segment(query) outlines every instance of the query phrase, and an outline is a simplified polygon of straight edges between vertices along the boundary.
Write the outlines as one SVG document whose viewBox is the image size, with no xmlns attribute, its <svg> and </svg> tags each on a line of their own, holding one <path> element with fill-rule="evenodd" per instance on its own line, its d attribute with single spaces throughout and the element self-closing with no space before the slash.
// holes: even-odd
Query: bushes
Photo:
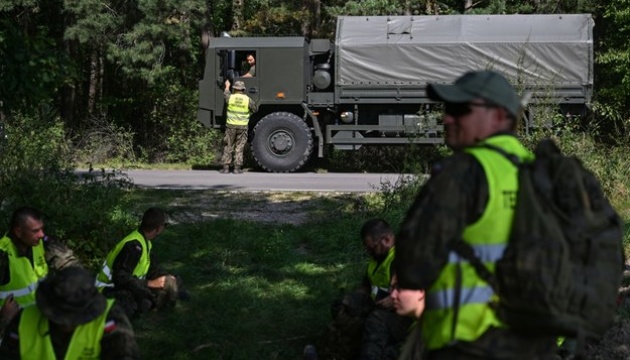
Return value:
<svg viewBox="0 0 630 360">
<path fill-rule="evenodd" d="M 126 211 L 128 205 L 125 201 L 125 191 L 130 185 L 129 181 L 114 174 L 102 174 L 83 179 L 77 177 L 73 170 L 71 147 L 60 122 L 53 114 L 46 113 L 33 116 L 14 115 L 9 117 L 6 123 L 6 132 L 7 138 L 1 149 L 0 164 L 0 220 L 0 231 L 6 232 L 11 213 L 19 206 L 31 206 L 37 208 L 45 214 L 46 233 L 61 239 L 68 244 L 87 265 L 94 265 L 102 259 L 113 242 L 119 240 L 137 220 L 129 218 Z"/>
</svg>

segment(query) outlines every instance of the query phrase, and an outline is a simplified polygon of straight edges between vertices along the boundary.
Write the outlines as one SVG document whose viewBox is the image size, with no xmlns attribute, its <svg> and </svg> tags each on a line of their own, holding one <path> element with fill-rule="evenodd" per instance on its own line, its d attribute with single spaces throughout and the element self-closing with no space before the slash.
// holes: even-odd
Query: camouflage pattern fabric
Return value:
<svg viewBox="0 0 630 360">
<path fill-rule="evenodd" d="M 167 276 L 164 289 L 151 289 L 154 294 L 155 301 L 154 302 L 154 309 L 161 309 L 167 307 L 174 307 L 178 299 L 179 290 L 183 287 L 181 286 L 182 282 L 180 277 Z"/>
<path fill-rule="evenodd" d="M 104 332 L 101 342 L 101 352 L 98 359 L 105 360 L 133 360 L 140 359 L 140 352 L 136 341 L 131 323 L 125 315 L 124 311 L 115 303 L 108 315 L 106 320 L 110 325 Z M 19 321 L 21 314 L 19 314 L 11 323 L 8 330 L 9 334 L 2 342 L 0 346 L 0 359 L 7 360 L 16 360 L 21 359 L 18 332 Z M 65 353 L 71 337 L 58 331 L 55 331 L 56 327 L 52 326 L 48 335 L 55 351 Z"/>
<path fill-rule="evenodd" d="M 49 271 L 57 271 L 70 266 L 81 266 L 80 262 L 76 257 L 71 249 L 58 240 L 48 235 L 44 244 L 45 254 L 45 258 L 49 268 Z M 0 252 L 0 283 L 4 284 L 8 283 L 9 279 L 8 275 L 9 271 L 9 258 L 6 252 Z M 11 320 L 0 315 L 0 340 L 4 335 L 4 333 Z M 27 256 L 32 261 L 32 250 L 30 250 L 23 256 Z"/>
<path fill-rule="evenodd" d="M 248 131 L 247 127 L 241 127 L 227 126 L 224 137 L 225 146 L 223 151 L 222 162 L 223 166 L 230 166 L 232 163 L 232 153 L 234 150 L 234 166 L 243 166 L 243 156 L 245 147 L 247 143 Z"/>
<path fill-rule="evenodd" d="M 470 154 L 458 153 L 443 160 L 434 167 L 431 179 L 424 185 L 407 214 L 396 237 L 396 245 L 397 251 L 393 266 L 398 276 L 399 287 L 411 289 L 424 289 L 434 283 L 447 260 L 453 241 L 459 239 L 466 225 L 475 222 L 485 209 L 488 197 L 488 184 L 483 168 Z M 464 357 L 460 359 L 520 359 L 517 354 L 522 354 L 522 359 L 546 359 L 530 352 L 536 348 L 536 342 L 542 342 L 542 346 L 548 345 L 550 340 L 555 343 L 555 339 L 529 339 L 509 331 L 498 329 L 491 329 L 475 342 L 458 344 L 459 349 L 465 349 L 465 354 L 477 354 L 478 357 Z M 456 351 L 447 355 L 458 356 L 459 352 L 450 348 L 443 351 Z M 552 354 L 555 349 L 547 349 L 547 354 Z M 435 359 L 452 359 L 440 356 Z"/>
<path fill-rule="evenodd" d="M 133 292 L 122 289 L 118 290 L 114 288 L 105 288 L 102 293 L 107 297 L 116 299 L 116 303 L 123 309 L 129 319 L 133 320 L 153 309 L 157 310 L 168 307 L 174 307 L 178 299 L 179 292 L 182 287 L 182 280 L 178 277 L 167 277 L 165 283 L 164 289 L 150 289 L 152 297 L 148 298 L 135 296 Z"/>
<path fill-rule="evenodd" d="M 558 360 L 556 353 L 557 349 L 555 338 L 544 336 L 535 337 L 531 336 L 524 336 L 509 329 L 499 328 L 491 328 L 483 334 L 480 338 L 473 342 L 460 342 L 456 345 L 429 352 L 427 355 L 427 360 L 486 360 L 490 359 L 513 360 Z"/>
<path fill-rule="evenodd" d="M 320 360 L 353 360 L 358 358 L 360 354 L 362 337 L 365 321 L 373 306 L 372 302 L 368 294 L 356 292 L 347 295 L 342 299 L 334 301 L 331 307 L 331 313 L 333 317 L 333 321 L 329 324 L 322 343 L 318 347 Z"/>
<path fill-rule="evenodd" d="M 394 311 L 376 308 L 366 318 L 363 330 L 360 360 L 394 360 L 398 358 L 399 350 L 404 340 L 413 321 L 411 318 L 404 317 L 397 315 Z"/>
</svg>

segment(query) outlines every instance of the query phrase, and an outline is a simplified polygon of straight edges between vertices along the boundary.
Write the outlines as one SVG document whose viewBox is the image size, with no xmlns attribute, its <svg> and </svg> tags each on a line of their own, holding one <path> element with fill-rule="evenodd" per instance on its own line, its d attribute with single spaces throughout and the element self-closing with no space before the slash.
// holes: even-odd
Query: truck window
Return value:
<svg viewBox="0 0 630 360">
<path fill-rule="evenodd" d="M 255 51 L 251 50 L 242 51 L 238 50 L 240 51 L 236 51 L 236 63 L 241 65 L 238 70 L 239 77 L 256 77 L 256 55 Z"/>
</svg>

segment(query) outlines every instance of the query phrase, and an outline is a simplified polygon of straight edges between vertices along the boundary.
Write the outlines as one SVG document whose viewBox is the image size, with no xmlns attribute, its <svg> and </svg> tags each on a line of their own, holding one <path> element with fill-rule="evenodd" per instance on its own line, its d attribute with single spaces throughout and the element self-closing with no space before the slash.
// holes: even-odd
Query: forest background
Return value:
<svg viewBox="0 0 630 360">
<path fill-rule="evenodd" d="M 210 38 L 228 30 L 233 36 L 249 35 L 260 36 L 303 35 L 313 38 L 333 38 L 336 15 L 383 15 L 557 13 L 592 13 L 595 20 L 595 62 L 594 117 L 601 131 L 623 136 L 618 129 L 624 128 L 630 115 L 630 51 L 627 40 L 630 34 L 630 0 L 443 0 L 374 0 L 352 1 L 330 0 L 109 0 L 0 0 L 0 120 L 10 124 L 17 115 L 37 116 L 51 123 L 57 121 L 74 148 L 81 150 L 80 162 L 100 163 L 115 160 L 150 163 L 210 164 L 216 153 L 218 132 L 206 129 L 196 120 L 198 80 L 203 76 L 204 50 Z"/>
<path fill-rule="evenodd" d="M 630 89 L 630 0 L 443 0 L 365 0 L 361 1 L 315 0 L 0 0 L 0 126 L 4 124 L 6 136 L 0 136 L 0 234 L 5 232 L 12 209 L 21 205 L 32 205 L 45 213 L 47 233 L 67 243 L 91 269 L 97 269 L 109 248 L 137 225 L 139 217 L 149 205 L 166 208 L 172 225 L 159 238 L 154 249 L 168 270 L 182 276 L 193 298 L 172 311 L 154 314 L 133 325 L 145 359 L 298 359 L 305 344 L 320 340 L 330 316 L 328 307 L 332 299 L 358 282 L 367 260 L 356 232 L 369 217 L 383 217 L 397 229 L 421 184 L 420 178 L 385 185 L 375 194 L 257 194 L 249 195 L 211 191 L 141 190 L 117 173 L 102 171 L 98 177 L 79 179 L 73 174 L 76 166 L 136 164 L 164 164 L 207 165 L 213 162 L 220 140 L 220 132 L 204 128 L 196 119 L 198 80 L 202 77 L 205 44 L 224 30 L 234 35 L 300 35 L 332 39 L 336 15 L 384 15 L 542 13 L 592 13 L 594 18 L 595 80 L 593 111 L 588 118 L 522 139 L 530 146 L 541 136 L 553 136 L 566 153 L 577 155 L 601 179 L 604 190 L 624 219 L 626 255 L 630 255 L 630 177 L 629 146 Z M 627 343 L 630 332 L 630 275 L 622 286 L 618 320 L 602 343 L 591 348 L 591 359 L 630 359 Z M 365 160 L 355 162 L 362 171 L 374 163 L 375 153 L 368 153 Z M 390 153 L 381 152 L 378 163 L 387 164 Z M 427 159 L 405 157 L 403 162 L 416 164 Z M 558 116 L 556 108 L 546 116 Z M 431 156 L 442 156 L 442 148 Z"/>
</svg>

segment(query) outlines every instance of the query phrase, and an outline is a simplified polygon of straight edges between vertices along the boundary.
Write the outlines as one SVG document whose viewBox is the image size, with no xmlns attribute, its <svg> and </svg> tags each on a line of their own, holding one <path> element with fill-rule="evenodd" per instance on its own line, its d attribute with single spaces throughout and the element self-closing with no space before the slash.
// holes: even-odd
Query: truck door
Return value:
<svg viewBox="0 0 630 360">
<path fill-rule="evenodd" d="M 260 71 L 262 70 L 258 62 L 258 55 L 257 51 L 252 49 L 253 50 L 234 50 L 234 61 L 233 65 L 234 77 L 235 80 L 243 81 L 245 83 L 246 89 L 245 93 L 258 103 L 260 95 L 259 84 L 260 84 L 259 77 Z"/>
<path fill-rule="evenodd" d="M 225 117 L 225 102 L 223 93 L 225 81 L 229 80 L 233 85 L 236 80 L 245 82 L 246 89 L 245 93 L 258 103 L 260 95 L 259 86 L 260 81 L 257 75 L 259 71 L 259 67 L 256 61 L 258 53 L 254 50 L 239 50 L 224 48 L 216 51 L 216 91 L 212 92 L 214 95 L 214 109 L 216 117 L 217 125 L 224 125 Z M 255 70 L 250 71 L 253 65 Z"/>
</svg>

